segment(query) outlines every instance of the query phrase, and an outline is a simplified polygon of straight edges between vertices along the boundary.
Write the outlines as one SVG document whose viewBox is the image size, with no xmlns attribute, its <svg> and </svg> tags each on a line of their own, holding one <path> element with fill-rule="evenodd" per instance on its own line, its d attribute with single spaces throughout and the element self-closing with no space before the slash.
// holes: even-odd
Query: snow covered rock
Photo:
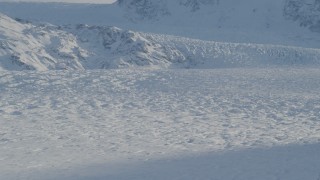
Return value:
<svg viewBox="0 0 320 180">
<path fill-rule="evenodd" d="M 76 26 L 69 26 L 63 27 L 65 30 L 75 35 L 82 47 L 86 48 L 90 53 L 90 55 L 85 63 L 85 67 L 89 69 L 121 68 L 141 66 L 152 66 L 167 67 L 171 64 L 170 60 L 167 56 L 163 50 L 163 46 L 152 40 L 147 38 L 140 33 L 135 32 L 127 30 L 123 30 L 115 27 L 79 25 L 78 25 Z"/>
<path fill-rule="evenodd" d="M 302 26 L 310 28 L 311 31 L 320 32 L 320 1 L 318 0 L 286 0 L 286 2 L 284 10 L 284 15 L 288 18 L 292 20 L 296 21 Z"/>
<path fill-rule="evenodd" d="M 119 6 L 123 8 L 127 11 L 127 15 L 126 16 L 131 20 L 158 20 L 164 17 L 165 16 L 170 16 L 170 15 L 185 9 L 189 9 L 193 12 L 200 10 L 200 7 L 204 5 L 208 6 L 209 5 L 216 5 L 220 4 L 220 0 L 176 0 L 172 1 L 164 0 L 118 0 L 117 2 Z"/>
<path fill-rule="evenodd" d="M 118 3 L 121 7 L 125 8 L 127 12 L 127 17 L 132 20 L 156 19 L 164 15 L 168 15 L 169 13 L 166 2 L 162 0 L 119 0 Z"/>
<path fill-rule="evenodd" d="M 201 9 L 199 8 L 204 5 L 218 5 L 220 4 L 220 0 L 180 0 L 180 4 L 190 8 L 193 12 Z"/>
<path fill-rule="evenodd" d="M 1 64 L 0 69 L 15 70 L 23 70 L 27 69 L 32 70 L 40 70 L 40 71 L 52 69 L 78 69 L 76 70 L 84 69 L 80 62 L 86 51 L 79 47 L 74 36 L 70 34 L 47 25 L 39 26 L 35 26 L 31 24 L 24 24 L 12 19 L 0 13 L 0 60 Z"/>
</svg>

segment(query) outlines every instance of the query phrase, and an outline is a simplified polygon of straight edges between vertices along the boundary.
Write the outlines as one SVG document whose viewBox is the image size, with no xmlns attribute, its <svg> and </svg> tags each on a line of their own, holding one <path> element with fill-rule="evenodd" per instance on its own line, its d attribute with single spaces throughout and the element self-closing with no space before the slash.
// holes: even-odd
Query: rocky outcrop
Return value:
<svg viewBox="0 0 320 180">
<path fill-rule="evenodd" d="M 180 4 L 186 6 L 184 7 L 191 8 L 189 9 L 193 12 L 200 10 L 201 6 L 206 5 L 218 5 L 220 4 L 220 0 L 180 0 Z"/>
<path fill-rule="evenodd" d="M 164 0 L 119 0 L 117 3 L 127 11 L 127 17 L 132 20 L 136 21 L 137 20 L 144 20 L 157 19 L 163 16 L 168 15 L 170 14 L 168 10 L 166 1 Z"/>
<path fill-rule="evenodd" d="M 291 20 L 298 22 L 300 26 L 307 27 L 312 31 L 316 32 L 320 32 L 320 0 L 286 0 L 285 6 L 284 9 L 284 16 Z"/>
</svg>

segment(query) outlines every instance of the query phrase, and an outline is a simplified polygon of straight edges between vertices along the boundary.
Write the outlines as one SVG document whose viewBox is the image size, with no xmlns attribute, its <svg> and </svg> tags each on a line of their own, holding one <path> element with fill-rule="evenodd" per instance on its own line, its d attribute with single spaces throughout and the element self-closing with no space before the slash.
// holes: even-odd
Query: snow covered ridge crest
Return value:
<svg viewBox="0 0 320 180">
<path fill-rule="evenodd" d="M 56 26 L 48 24 L 34 25 L 24 21 L 20 22 L 12 19 L 4 15 L 0 15 L 0 69 L 9 70 L 36 70 L 43 71 L 47 70 L 66 69 L 80 70 L 89 69 L 109 69 L 139 67 L 166 68 L 208 68 L 231 67 L 253 67 L 276 66 L 320 66 L 320 49 L 301 48 L 284 46 L 234 43 L 225 43 L 209 41 L 204 41 L 174 36 L 135 32 L 114 27 L 81 25 Z"/>
<path fill-rule="evenodd" d="M 146 37 L 142 34 L 128 30 L 123 30 L 117 27 L 95 26 L 90 26 L 82 24 L 82 25 L 73 26 L 73 25 L 61 27 L 68 32 L 76 36 L 81 47 L 85 47 L 90 54 L 83 63 L 86 68 L 93 69 L 123 68 L 139 66 L 153 66 L 166 67 L 170 65 L 169 59 L 163 50 L 163 46 L 159 44 L 151 39 Z"/>
</svg>

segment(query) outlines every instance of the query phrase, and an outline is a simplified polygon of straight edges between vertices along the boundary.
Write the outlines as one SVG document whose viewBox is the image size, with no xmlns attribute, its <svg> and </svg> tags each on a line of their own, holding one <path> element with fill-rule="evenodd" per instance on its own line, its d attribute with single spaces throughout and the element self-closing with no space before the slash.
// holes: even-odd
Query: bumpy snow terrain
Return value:
<svg viewBox="0 0 320 180">
<path fill-rule="evenodd" d="M 320 71 L 319 0 L 119 0 L 115 3 L 106 5 L 51 3 L 0 3 L 0 180 L 54 180 L 58 179 L 77 180 L 107 179 L 122 180 L 196 180 L 219 179 L 228 180 L 272 180 L 320 180 Z"/>
<path fill-rule="evenodd" d="M 319 156 L 320 128 L 320 99 L 318 94 L 320 90 L 320 69 L 304 68 L 285 68 L 275 69 L 269 68 L 264 69 L 179 70 L 120 70 L 77 72 L 72 71 L 28 72 L 2 72 L 0 78 L 0 121 L 1 125 L 0 130 L 0 179 L 152 179 L 289 179 L 319 179 L 320 160 Z"/>
</svg>

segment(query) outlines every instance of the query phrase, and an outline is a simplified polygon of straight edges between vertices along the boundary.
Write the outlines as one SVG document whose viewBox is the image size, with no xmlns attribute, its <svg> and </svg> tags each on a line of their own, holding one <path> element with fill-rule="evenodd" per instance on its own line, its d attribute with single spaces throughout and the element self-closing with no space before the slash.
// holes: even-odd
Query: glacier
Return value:
<svg viewBox="0 0 320 180">
<path fill-rule="evenodd" d="M 78 180 L 104 179 L 127 180 L 174 179 L 179 180 L 236 179 L 243 180 L 254 179 L 261 180 L 280 179 L 287 180 L 320 180 L 320 161 L 319 157 L 320 143 L 320 77 L 319 0 L 155 0 L 119 0 L 112 4 L 43 3 L 27 2 L 0 2 L 0 179 L 21 180 L 53 180 L 57 179 Z"/>
</svg>

